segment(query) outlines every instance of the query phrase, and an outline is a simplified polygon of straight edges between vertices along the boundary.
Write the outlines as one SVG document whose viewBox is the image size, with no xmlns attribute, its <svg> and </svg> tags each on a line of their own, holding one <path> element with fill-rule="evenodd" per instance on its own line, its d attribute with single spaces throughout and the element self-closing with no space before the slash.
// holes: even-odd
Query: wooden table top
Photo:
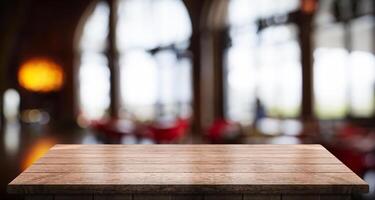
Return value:
<svg viewBox="0 0 375 200">
<path fill-rule="evenodd" d="M 162 193 L 258 193 L 337 193 L 344 194 L 368 192 L 368 185 L 321 145 L 55 145 L 46 154 L 21 174 L 8 185 L 8 192 L 21 194 L 66 193 L 153 193 L 157 192 Z"/>
</svg>

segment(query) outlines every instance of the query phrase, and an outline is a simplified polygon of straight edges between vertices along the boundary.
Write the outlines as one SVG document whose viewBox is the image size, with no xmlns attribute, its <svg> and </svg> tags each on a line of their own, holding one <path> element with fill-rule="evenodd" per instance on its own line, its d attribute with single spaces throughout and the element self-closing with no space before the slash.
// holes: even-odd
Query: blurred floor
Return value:
<svg viewBox="0 0 375 200">
<path fill-rule="evenodd" d="M 20 124 L 15 123 L 11 124 L 6 124 L 4 134 L 2 134 L 0 146 L 1 152 L 0 179 L 0 199 L 23 199 L 18 196 L 10 195 L 6 195 L 6 185 L 38 158 L 44 154 L 50 147 L 57 143 L 85 143 L 87 144 L 100 142 L 88 131 L 59 129 L 59 131 L 51 130 L 46 127 L 35 126 L 21 128 Z"/>
</svg>

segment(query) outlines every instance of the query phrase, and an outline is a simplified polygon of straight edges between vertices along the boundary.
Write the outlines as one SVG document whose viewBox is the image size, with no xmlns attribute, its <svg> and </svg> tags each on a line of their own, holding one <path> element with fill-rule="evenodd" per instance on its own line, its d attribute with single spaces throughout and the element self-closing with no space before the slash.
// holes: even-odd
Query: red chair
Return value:
<svg viewBox="0 0 375 200">
<path fill-rule="evenodd" d="M 172 121 L 166 122 L 155 122 L 149 125 L 148 128 L 151 134 L 151 136 L 155 141 L 163 143 L 166 142 L 172 142 L 180 139 L 184 136 L 185 136 L 189 127 L 189 120 L 187 119 L 177 119 L 177 120 L 170 122 Z"/>
<path fill-rule="evenodd" d="M 212 124 L 207 130 L 207 138 L 213 143 L 220 143 L 231 142 L 235 140 L 240 137 L 241 133 L 241 129 L 239 124 L 229 121 L 225 119 L 216 119 Z"/>
</svg>

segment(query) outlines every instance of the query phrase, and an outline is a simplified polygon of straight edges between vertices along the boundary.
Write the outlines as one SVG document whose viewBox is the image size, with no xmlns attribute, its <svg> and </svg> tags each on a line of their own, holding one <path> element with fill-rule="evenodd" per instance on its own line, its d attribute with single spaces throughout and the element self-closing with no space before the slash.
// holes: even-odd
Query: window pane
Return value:
<svg viewBox="0 0 375 200">
<path fill-rule="evenodd" d="M 105 50 L 106 44 L 106 38 L 108 34 L 109 12 L 109 8 L 107 4 L 103 2 L 99 2 L 96 6 L 93 12 L 88 18 L 84 26 L 83 31 L 80 42 L 80 50 L 87 51 L 92 51 L 96 52 Z"/>
<path fill-rule="evenodd" d="M 353 36 L 353 50 L 360 51 L 374 52 L 374 35 L 375 21 L 374 17 L 370 16 L 366 16 L 353 20 L 352 19 L 351 26 L 351 30 L 350 30 Z"/>
<path fill-rule="evenodd" d="M 129 48 L 144 48 L 148 49 L 157 47 L 158 46 L 164 46 L 188 41 L 191 34 L 191 22 L 187 11 L 182 1 L 178 0 L 160 0 L 156 1 L 152 0 L 120 0 L 118 12 L 119 17 L 117 34 L 118 48 L 122 51 Z"/>
<path fill-rule="evenodd" d="M 258 18 L 263 18 L 272 16 L 277 15 L 282 15 L 294 10 L 296 10 L 299 6 L 299 0 L 263 0 L 259 1 L 243 0 L 231 0 L 229 4 L 228 13 L 228 18 L 230 26 L 242 26 L 254 21 Z"/>
<path fill-rule="evenodd" d="M 347 24 L 337 21 L 333 14 L 333 0 L 321 1 L 318 13 L 315 18 L 316 29 L 315 33 L 314 70 L 314 84 L 315 110 L 318 117 L 322 119 L 342 118 L 348 115 L 356 117 L 368 117 L 373 115 L 374 111 L 375 60 L 373 52 L 374 30 L 374 20 L 373 16 L 365 16 L 352 18 Z M 362 13 L 367 13 L 368 1 L 359 1 L 355 12 Z"/>
<path fill-rule="evenodd" d="M 177 69 L 177 63 L 176 56 L 173 51 L 161 51 L 156 54 L 155 57 L 158 67 L 159 78 L 158 83 L 158 92 L 159 90 L 158 99 L 159 103 L 166 104 L 170 104 L 174 102 L 176 102 L 176 96 L 174 96 L 175 91 L 175 86 L 179 84 L 174 81 L 176 81 L 174 75 L 176 75 Z"/>
<path fill-rule="evenodd" d="M 257 19 L 264 19 L 269 17 L 282 16 L 299 8 L 299 0 L 267 0 L 263 1 L 231 0 L 228 8 L 229 34 L 232 46 L 228 49 L 226 55 L 227 75 L 226 96 L 227 114 L 230 119 L 244 123 L 251 123 L 255 117 L 257 100 L 265 107 L 268 115 L 278 117 L 294 117 L 299 113 L 301 98 L 301 74 L 300 49 L 297 38 L 298 31 L 296 26 L 292 25 L 276 25 L 260 30 L 258 26 Z"/>
<path fill-rule="evenodd" d="M 137 117 L 143 119 L 152 119 L 156 113 L 170 116 L 183 115 L 188 115 L 190 107 L 185 107 L 191 102 L 191 74 L 190 76 L 191 65 L 189 59 L 183 59 L 178 61 L 174 52 L 172 51 L 162 51 L 156 54 L 155 58 L 143 51 L 137 50 L 129 51 L 121 57 L 121 92 L 125 108 Z"/>
<path fill-rule="evenodd" d="M 79 69 L 79 79 L 80 85 L 79 89 L 80 97 L 80 103 L 81 113 L 85 118 L 90 119 L 98 119 L 104 116 L 110 104 L 110 73 L 108 67 L 108 63 L 107 59 L 103 54 L 97 53 L 88 53 L 84 52 L 81 57 L 81 65 Z"/>
<path fill-rule="evenodd" d="M 231 120 L 238 121 L 245 123 L 248 123 L 253 120 L 254 116 L 255 90 L 256 84 L 256 80 L 255 53 L 254 49 L 244 45 L 242 46 L 238 45 L 228 49 L 227 56 L 227 96 L 228 116 Z"/>
<path fill-rule="evenodd" d="M 375 73 L 375 66 L 374 45 L 374 31 L 375 21 L 373 16 L 365 16 L 351 21 L 351 31 L 353 38 L 353 51 L 350 55 L 350 63 L 349 61 L 350 69 L 350 75 L 349 79 L 350 85 L 350 106 L 352 115 L 362 117 L 368 117 L 374 115 L 374 109 Z"/>
<path fill-rule="evenodd" d="M 349 76 L 350 88 L 350 105 L 351 111 L 354 116 L 364 117 L 368 117 L 373 115 L 374 111 L 374 104 L 375 70 L 375 58 L 373 54 L 369 52 L 353 51 L 350 56 L 350 71 Z"/>
<path fill-rule="evenodd" d="M 178 61 L 177 75 L 176 78 L 177 87 L 175 88 L 177 101 L 179 105 L 179 113 L 180 117 L 185 118 L 189 117 L 191 115 L 191 111 L 192 91 L 192 64 L 190 58 L 183 58 Z"/>
<path fill-rule="evenodd" d="M 191 65 L 190 58 L 180 58 L 180 54 L 186 53 L 185 50 L 188 46 L 191 33 L 191 22 L 186 8 L 181 0 L 120 0 L 118 12 L 119 16 L 117 34 L 118 47 L 120 52 L 121 82 L 121 93 L 124 111 L 142 120 L 153 120 L 161 115 L 169 117 L 186 116 L 190 113 L 191 89 Z"/>
<path fill-rule="evenodd" d="M 314 67 L 313 71 L 314 75 L 314 109 L 317 116 L 322 119 L 339 118 L 344 117 L 347 111 L 348 99 L 348 67 L 347 63 L 349 54 L 345 47 L 345 32 L 343 23 L 335 23 L 333 14 L 332 13 L 332 9 L 333 1 L 329 0 L 329 1 L 322 3 L 319 8 L 318 14 L 316 16 L 315 21 L 317 26 L 314 35 L 314 40 L 315 48 L 313 56 L 314 62 Z M 332 77 L 336 77 L 333 80 Z"/>
<path fill-rule="evenodd" d="M 276 26 L 268 28 L 262 31 L 260 35 L 259 60 L 260 75 L 261 79 L 259 85 L 259 92 L 260 98 L 266 107 L 269 115 L 274 116 L 294 117 L 298 115 L 300 109 L 302 80 L 301 75 L 300 52 L 300 48 L 297 39 L 297 27 L 290 25 L 285 25 L 281 26 Z"/>
<path fill-rule="evenodd" d="M 347 87 L 348 53 L 345 49 L 341 48 L 325 48 L 317 48 L 314 52 L 314 82 L 315 110 L 318 117 L 323 118 L 336 118 L 343 117 L 347 110 L 347 91 Z"/>
<path fill-rule="evenodd" d="M 157 77 L 158 77 L 157 63 L 151 55 L 144 51 L 140 50 L 135 50 L 129 51 L 121 55 L 120 63 L 121 83 L 121 94 L 123 101 L 124 106 L 126 110 L 137 117 L 141 119 L 149 119 L 153 117 L 154 113 L 153 109 L 157 99 L 157 93 L 158 89 L 157 85 L 158 81 Z"/>
</svg>

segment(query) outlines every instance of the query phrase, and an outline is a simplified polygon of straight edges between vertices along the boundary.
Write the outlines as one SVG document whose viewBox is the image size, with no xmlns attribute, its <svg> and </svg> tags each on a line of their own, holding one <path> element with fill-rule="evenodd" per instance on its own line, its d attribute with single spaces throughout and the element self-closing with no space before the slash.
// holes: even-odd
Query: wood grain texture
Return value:
<svg viewBox="0 0 375 200">
<path fill-rule="evenodd" d="M 22 173 L 18 178 L 13 181 L 11 185 L 15 185 L 19 186 L 24 185 L 42 185 L 46 187 L 49 185 L 64 185 L 67 187 L 74 185 L 101 185 L 110 184 L 143 185 L 163 185 L 167 186 L 190 185 L 198 185 L 203 187 L 213 185 L 232 185 L 240 188 L 246 185 L 251 186 L 262 185 L 294 185 L 298 184 L 299 186 L 320 185 L 328 187 L 331 185 L 343 185 L 343 187 L 353 185 L 363 186 L 364 182 L 353 173 L 172 173 L 109 173 Z"/>
<path fill-rule="evenodd" d="M 202 195 L 172 195 L 171 200 L 204 200 L 204 196 Z"/>
<path fill-rule="evenodd" d="M 23 199 L 28 200 L 53 200 L 53 195 L 28 195 Z"/>
<path fill-rule="evenodd" d="M 94 200 L 147 200 L 151 199 L 152 200 L 158 200 L 162 199 L 169 200 L 203 200 L 205 196 L 201 195 L 155 195 L 150 194 L 148 195 L 94 195 Z"/>
<path fill-rule="evenodd" d="M 351 196 L 349 195 L 282 195 L 282 200 L 351 200 Z"/>
<path fill-rule="evenodd" d="M 314 192 L 320 194 L 346 194 L 368 192 L 368 185 L 343 164 L 328 151 L 320 145 L 56 145 L 45 155 L 9 184 L 8 191 L 12 193 L 29 194 L 40 194 L 52 192 L 59 194 L 78 194 L 82 193 L 99 194 L 148 194 L 158 192 L 158 194 L 231 194 L 235 193 L 260 194 L 297 194 Z"/>
<path fill-rule="evenodd" d="M 93 195 L 55 195 L 54 198 L 54 200 L 93 200 Z"/>
<path fill-rule="evenodd" d="M 132 200 L 132 195 L 94 195 L 93 198 L 93 200 Z"/>
<path fill-rule="evenodd" d="M 282 195 L 282 200 L 320 200 L 320 195 Z"/>
<path fill-rule="evenodd" d="M 133 200 L 171 200 L 171 195 L 153 195 L 149 194 L 151 195 L 135 195 L 133 196 Z"/>
<path fill-rule="evenodd" d="M 350 200 L 352 199 L 350 195 L 321 195 L 320 198 L 320 200 Z"/>
<path fill-rule="evenodd" d="M 321 145 L 317 144 L 301 144 L 297 145 L 289 144 L 256 144 L 248 145 L 244 144 L 236 145 L 238 144 L 230 145 L 231 144 L 225 145 L 221 145 L 203 144 L 199 145 L 179 144 L 152 145 L 128 145 L 106 144 L 95 145 L 87 144 L 57 144 L 50 149 L 53 150 L 93 150 L 98 151 L 103 150 L 128 149 L 137 151 L 158 150 L 164 150 L 168 151 L 171 149 L 175 149 L 179 151 L 185 151 L 216 150 L 223 151 L 232 150 L 255 149 L 269 149 L 273 150 L 280 149 L 289 149 L 296 150 L 300 149 L 309 150 L 326 150 Z"/>
<path fill-rule="evenodd" d="M 232 195 L 224 194 L 222 195 L 206 195 L 204 196 L 204 200 L 242 200 L 242 195 Z"/>
<path fill-rule="evenodd" d="M 165 164 L 169 163 L 180 164 L 338 164 L 342 163 L 335 158 L 312 158 L 298 157 L 292 157 L 286 158 L 274 156 L 272 157 L 257 157 L 251 158 L 225 157 L 221 156 L 209 158 L 202 155 L 198 157 L 174 157 L 176 156 L 163 158 L 151 157 L 144 158 L 140 157 L 135 157 L 129 158 L 120 156 L 118 157 L 107 157 L 77 158 L 73 157 L 69 158 L 52 158 L 44 157 L 35 162 L 37 164 L 79 164 L 89 164 L 93 165 L 100 164 Z"/>
<path fill-rule="evenodd" d="M 98 164 L 94 165 L 88 164 L 66 164 L 62 165 L 56 164 L 35 164 L 28 168 L 25 172 L 32 173 L 45 173 L 43 172 L 52 173 L 104 173 L 108 172 L 115 173 L 169 173 L 173 172 L 190 173 L 200 173 L 204 172 L 211 173 L 230 173 L 234 172 L 239 173 L 270 173 L 274 172 L 283 173 L 292 173 L 296 172 L 305 173 L 315 172 L 326 173 L 332 172 L 333 173 L 351 173 L 350 169 L 341 164 L 286 164 L 280 165 L 258 164 L 238 164 L 234 165 L 230 163 L 229 163 L 219 165 L 215 164 L 147 164 L 149 165 L 141 164 L 114 164 L 110 165 L 104 164 Z"/>
<path fill-rule="evenodd" d="M 281 200 L 281 195 L 243 195 L 243 200 Z"/>
<path fill-rule="evenodd" d="M 62 200 L 76 200 L 80 199 L 87 200 L 91 199 L 96 200 L 212 200 L 235 200 L 239 199 L 246 200 L 302 200 L 300 199 L 307 200 L 351 200 L 351 195 L 313 195 L 309 194 L 291 195 L 257 195 L 253 194 L 235 195 L 221 194 L 223 195 L 153 195 L 149 194 L 150 195 L 88 195 L 59 195 L 55 196 L 49 195 L 30 195 L 25 197 L 25 200 L 55 200 L 53 199 Z"/>
</svg>

